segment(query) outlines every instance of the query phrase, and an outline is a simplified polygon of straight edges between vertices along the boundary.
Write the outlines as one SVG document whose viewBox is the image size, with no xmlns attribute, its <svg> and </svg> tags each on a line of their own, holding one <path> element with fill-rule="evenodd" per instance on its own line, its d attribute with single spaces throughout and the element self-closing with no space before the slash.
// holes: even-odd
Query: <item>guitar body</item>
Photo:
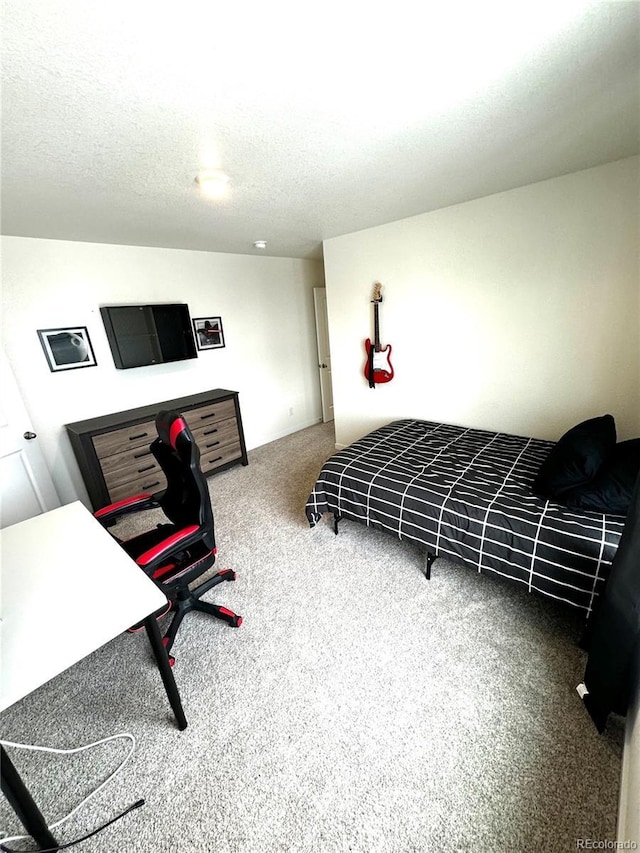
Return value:
<svg viewBox="0 0 640 853">
<path fill-rule="evenodd" d="M 364 372 L 365 377 L 369 382 L 373 371 L 373 380 L 376 384 L 389 382 L 394 376 L 394 370 L 390 360 L 392 348 L 390 344 L 377 350 L 374 343 L 370 339 L 366 339 L 365 346 L 367 357 Z"/>
</svg>

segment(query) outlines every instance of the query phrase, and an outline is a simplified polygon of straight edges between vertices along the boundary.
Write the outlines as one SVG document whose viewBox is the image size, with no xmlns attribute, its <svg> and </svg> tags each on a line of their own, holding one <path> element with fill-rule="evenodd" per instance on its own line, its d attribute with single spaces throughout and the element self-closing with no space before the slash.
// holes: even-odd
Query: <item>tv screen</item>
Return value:
<svg viewBox="0 0 640 853">
<path fill-rule="evenodd" d="M 137 305 L 103 306 L 100 309 L 116 367 L 122 369 L 183 360 L 197 357 L 188 306 L 184 304 L 158 304 L 154 305 Z"/>
</svg>

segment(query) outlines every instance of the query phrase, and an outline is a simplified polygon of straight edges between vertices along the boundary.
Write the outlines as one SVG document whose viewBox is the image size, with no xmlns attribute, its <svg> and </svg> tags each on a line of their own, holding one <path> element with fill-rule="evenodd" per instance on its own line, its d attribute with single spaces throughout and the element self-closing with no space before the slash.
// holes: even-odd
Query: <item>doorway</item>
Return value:
<svg viewBox="0 0 640 853">
<path fill-rule="evenodd" d="M 4 351 L 0 349 L 0 477 L 2 483 L 0 494 L 0 527 L 6 527 L 60 506 L 60 501 L 38 440 L 12 370 Z"/>
<path fill-rule="evenodd" d="M 326 288 L 314 288 L 314 299 L 318 364 L 322 409 L 322 418 L 325 423 L 334 420 L 334 412 L 331 371 L 331 358 L 329 344 L 328 319 L 326 293 Z"/>
</svg>

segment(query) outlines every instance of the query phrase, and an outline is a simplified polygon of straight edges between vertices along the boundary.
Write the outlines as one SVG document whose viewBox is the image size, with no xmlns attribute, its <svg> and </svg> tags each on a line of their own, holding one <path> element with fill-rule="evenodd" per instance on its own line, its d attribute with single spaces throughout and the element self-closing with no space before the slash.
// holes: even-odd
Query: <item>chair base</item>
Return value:
<svg viewBox="0 0 640 853">
<path fill-rule="evenodd" d="M 224 621 L 232 627 L 239 627 L 242 623 L 242 617 L 230 610 L 222 606 L 209 603 L 201 600 L 201 596 L 216 585 L 225 581 L 234 581 L 236 577 L 235 571 L 227 569 L 219 572 L 214 576 L 193 589 L 185 588 L 178 589 L 171 601 L 171 610 L 174 615 L 168 628 L 162 640 L 168 654 L 172 648 L 179 626 L 186 614 L 193 610 L 197 610 L 206 613 Z M 169 662 L 173 666 L 176 658 L 169 654 Z"/>
</svg>

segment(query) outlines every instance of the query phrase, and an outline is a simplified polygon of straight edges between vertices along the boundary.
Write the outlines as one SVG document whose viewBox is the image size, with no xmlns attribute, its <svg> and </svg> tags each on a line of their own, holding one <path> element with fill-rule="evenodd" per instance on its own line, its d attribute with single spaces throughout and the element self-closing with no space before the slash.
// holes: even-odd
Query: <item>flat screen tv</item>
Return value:
<svg viewBox="0 0 640 853">
<path fill-rule="evenodd" d="M 151 305 L 132 305 L 102 306 L 100 310 L 116 367 L 122 369 L 183 360 L 197 357 L 188 307 L 186 304 L 155 304 Z"/>
</svg>

